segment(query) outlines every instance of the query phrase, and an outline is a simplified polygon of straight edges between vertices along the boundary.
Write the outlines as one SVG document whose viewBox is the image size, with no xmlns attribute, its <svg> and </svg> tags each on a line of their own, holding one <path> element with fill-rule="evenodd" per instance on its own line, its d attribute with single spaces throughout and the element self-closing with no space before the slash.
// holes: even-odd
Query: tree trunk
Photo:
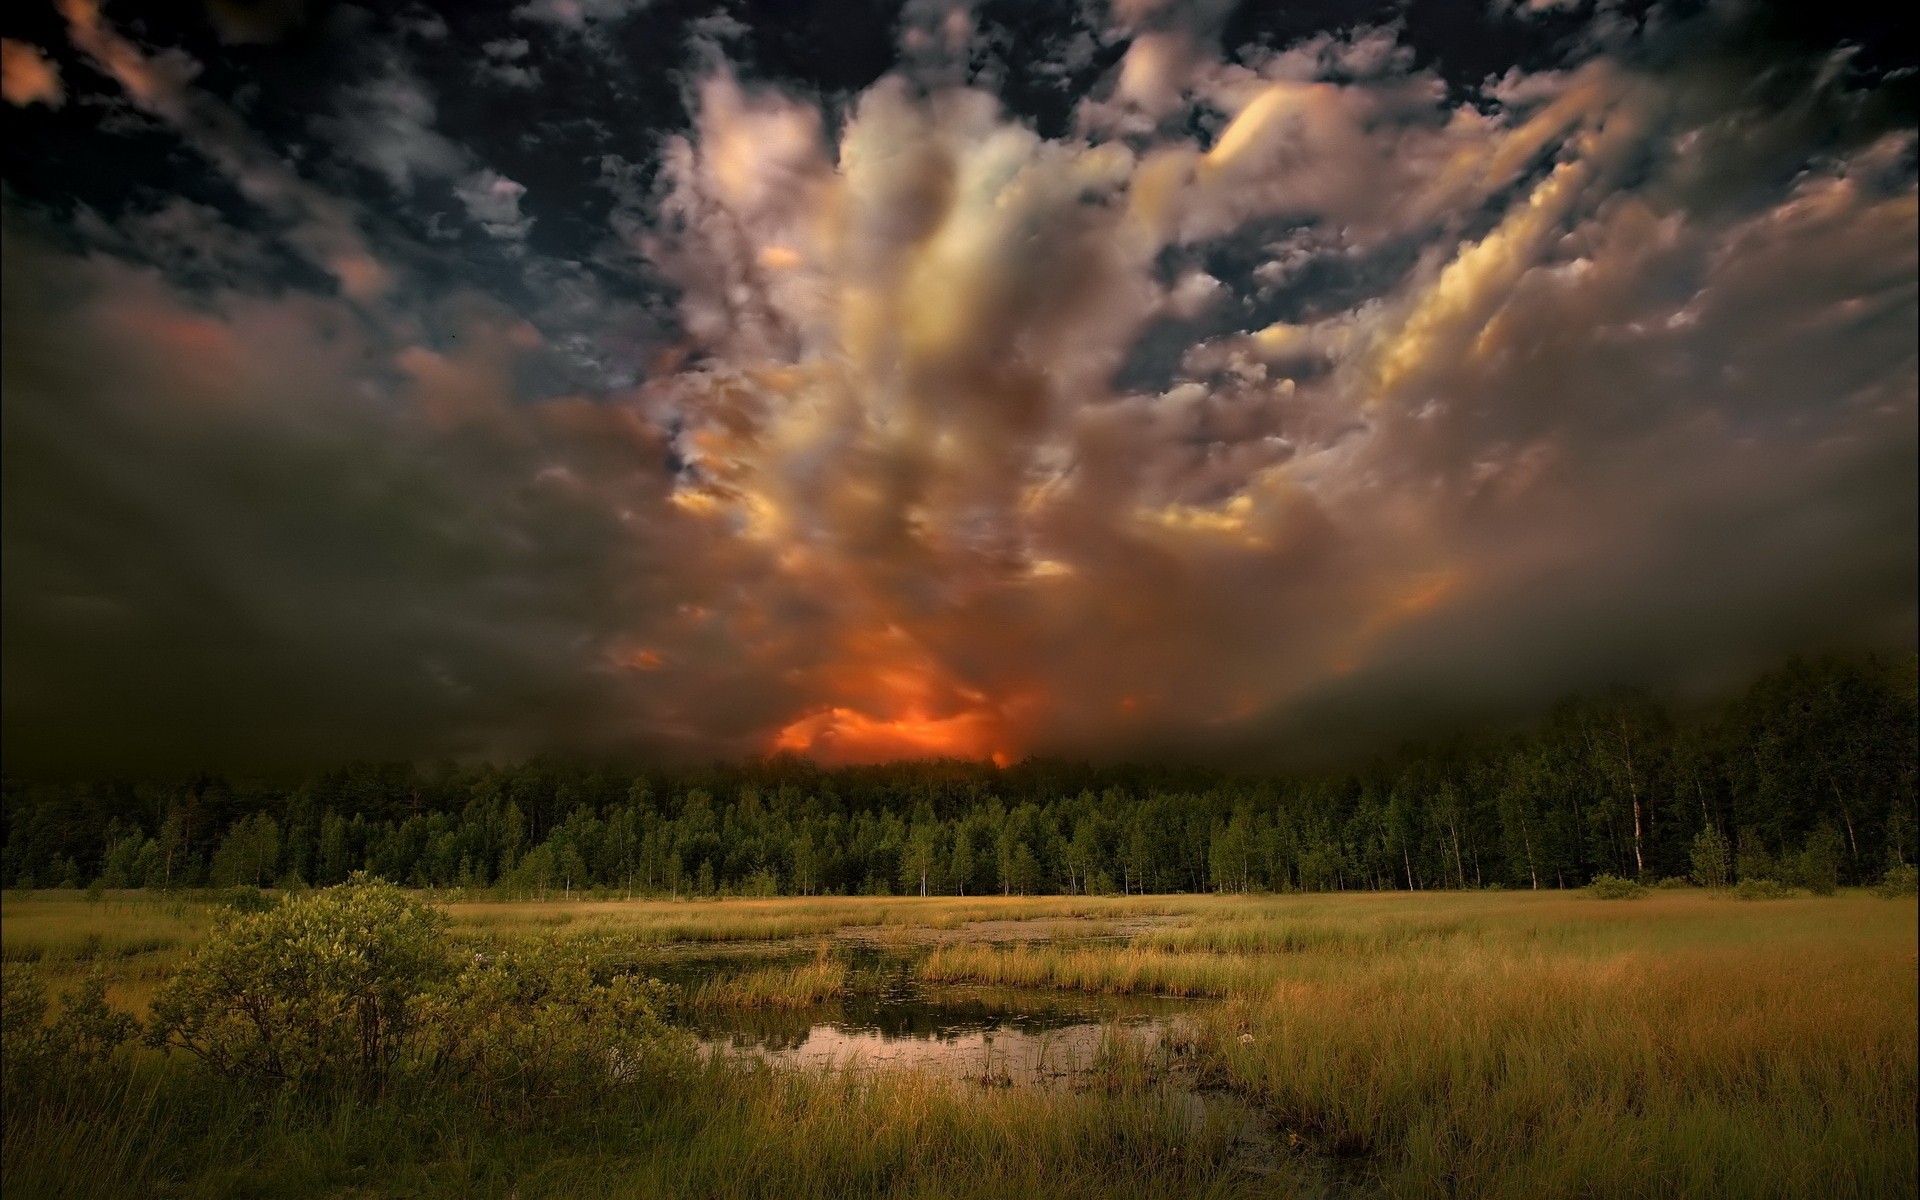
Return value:
<svg viewBox="0 0 1920 1200">
<path fill-rule="evenodd" d="M 1630 734 L 1622 717 L 1619 730 L 1621 742 L 1622 762 L 1625 769 L 1632 805 L 1633 819 L 1634 853 L 1636 865 L 1636 878 L 1644 878 L 1646 873 L 1643 849 L 1643 808 L 1637 785 L 1637 778 L 1634 769 Z"/>
<path fill-rule="evenodd" d="M 1530 840 L 1530 833 L 1526 821 L 1522 817 L 1521 824 L 1523 836 L 1523 844 L 1526 851 L 1532 887 L 1533 890 L 1539 890 L 1540 885 Z"/>
<path fill-rule="evenodd" d="M 1849 807 L 1845 801 L 1841 790 L 1833 774 L 1829 771 L 1829 782 L 1847 829 L 1850 851 L 1853 858 L 1858 859 L 1859 851 Z"/>
</svg>

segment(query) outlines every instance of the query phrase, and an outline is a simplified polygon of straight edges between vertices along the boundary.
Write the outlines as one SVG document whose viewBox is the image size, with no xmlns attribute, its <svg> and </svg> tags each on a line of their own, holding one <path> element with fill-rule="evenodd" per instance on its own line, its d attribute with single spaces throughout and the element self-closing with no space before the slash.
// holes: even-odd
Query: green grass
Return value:
<svg viewBox="0 0 1920 1200">
<path fill-rule="evenodd" d="M 1754 904 L 1686 889 L 1662 889 L 1628 902 L 1561 893 L 1441 893 L 1327 896 L 492 903 L 450 904 L 456 933 L 467 939 L 561 936 L 637 948 L 768 940 L 767 952 L 817 952 L 706 983 L 688 1002 L 741 1007 L 804 1006 L 841 993 L 852 976 L 832 940 L 866 931 L 917 954 L 917 972 L 929 982 L 1219 998 L 1193 1008 L 1176 1070 L 1159 1069 L 1140 1048 L 1117 1043 L 1082 1089 L 983 1089 L 909 1074 L 819 1074 L 697 1059 L 597 1106 L 558 1111 L 531 1128 L 487 1122 L 456 1094 L 305 1105 L 232 1095 L 184 1062 L 140 1052 L 131 1078 L 70 1088 L 6 1120 L 6 1195 L 315 1196 L 1080 1196 L 1895 1197 L 1916 1195 L 1920 917 L 1913 903 L 1856 893 Z M 122 989 L 175 960 L 211 922 L 209 910 L 119 897 L 95 904 L 68 896 L 7 900 L 0 921 L 7 960 L 47 972 L 101 965 Z M 1043 931 L 1057 940 L 1006 944 L 1014 928 Z M 1130 937 L 1095 944 L 1078 935 L 1129 930 Z"/>
</svg>

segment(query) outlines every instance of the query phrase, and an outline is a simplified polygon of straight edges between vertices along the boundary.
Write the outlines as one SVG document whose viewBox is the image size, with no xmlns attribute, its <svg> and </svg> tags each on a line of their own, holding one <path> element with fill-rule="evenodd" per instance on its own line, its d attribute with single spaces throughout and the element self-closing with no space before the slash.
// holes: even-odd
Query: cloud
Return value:
<svg viewBox="0 0 1920 1200">
<path fill-rule="evenodd" d="M 171 50 L 150 56 L 107 24 L 93 0 L 61 0 L 59 7 L 73 43 L 99 70 L 117 82 L 135 106 L 168 124 L 190 146 L 220 171 L 247 200 L 274 215 L 286 228 L 284 243 L 296 254 L 335 279 L 342 293 L 359 300 L 372 300 L 388 289 L 390 273 L 369 249 L 346 202 L 305 182 L 282 158 L 264 145 L 232 109 L 189 85 L 201 66 L 182 52 Z"/>
<path fill-rule="evenodd" d="M 510 38 L 485 43 L 482 48 L 487 60 L 480 68 L 482 76 L 513 87 L 538 88 L 542 80 L 539 70 L 525 62 L 531 51 L 530 43 L 525 38 Z"/>
<path fill-rule="evenodd" d="M 977 38 L 963 7 L 916 6 L 903 66 L 842 104 L 716 60 L 686 85 L 691 121 L 645 162 L 601 152 L 598 244 L 571 258 L 529 246 L 528 189 L 438 133 L 427 86 L 394 67 L 343 101 L 337 142 L 403 194 L 444 179 L 512 275 L 438 272 L 431 246 L 365 239 L 366 211 L 309 181 L 191 82 L 196 63 L 138 47 L 66 0 L 76 45 L 274 219 L 251 229 L 190 200 L 62 225 L 8 203 L 5 451 L 7 743 L 76 758 L 110 725 L 125 756 L 507 755 L 547 747 L 709 755 L 798 750 L 838 761 L 917 753 L 1201 754 L 1270 761 L 1304 745 L 1333 749 L 1616 681 L 1710 691 L 1793 649 L 1912 644 L 1917 442 L 1915 137 L 1871 86 L 1810 59 L 1778 62 L 1773 92 L 1748 91 L 1752 53 L 1709 21 L 1459 93 L 1376 28 L 1223 54 L 1218 7 L 1122 5 L 1125 58 L 1052 138 L 955 67 Z M 275 283 L 277 252 L 324 264 L 342 286 L 326 296 Z M 565 200 L 521 168 L 548 234 Z M 483 48 L 487 64 L 526 63 L 516 38 Z"/>
<path fill-rule="evenodd" d="M 597 24 L 615 22 L 644 7 L 647 0 L 529 0 L 512 10 L 511 15 L 518 20 L 551 25 L 565 30 L 580 31 Z"/>
<path fill-rule="evenodd" d="M 0 92 L 9 103 L 21 108 L 37 102 L 58 109 L 66 99 L 57 64 L 50 61 L 38 47 L 9 38 L 0 40 Z"/>
<path fill-rule="evenodd" d="M 1854 304 L 1889 320 L 1856 372 L 1875 400 L 1851 409 L 1828 398 L 1837 351 L 1751 320 L 1695 324 L 1689 294 L 1741 307 L 1771 295 L 1803 320 L 1818 303 L 1804 286 L 1714 277 L 1729 228 L 1649 201 L 1661 184 L 1626 182 L 1683 133 L 1675 96 L 1695 86 L 1604 63 L 1531 87 L 1504 80 L 1505 111 L 1455 110 L 1377 34 L 1196 75 L 1229 116 L 1209 145 L 1044 141 L 999 115 L 991 96 L 950 87 L 920 97 L 894 79 L 867 91 L 829 154 L 809 105 L 716 76 L 706 84 L 694 134 L 669 161 L 678 243 L 657 259 L 683 283 L 683 324 L 713 364 L 654 386 L 659 407 L 684 419 L 678 503 L 771 564 L 754 602 L 794 611 L 750 651 L 805 679 L 814 701 L 775 741 L 843 758 L 938 734 L 968 753 L 1122 745 L 1133 725 L 1174 741 L 1281 720 L 1327 690 L 1476 671 L 1511 700 L 1605 677 L 1605 661 L 1570 648 L 1583 636 L 1646 647 L 1634 673 L 1752 666 L 1796 627 L 1883 637 L 1912 614 L 1911 555 L 1874 536 L 1907 508 L 1914 412 L 1911 338 L 1889 332 L 1913 315 L 1912 176 L 1834 222 L 1857 252 L 1764 237 L 1773 253 L 1845 278 Z M 1381 298 L 1306 325 L 1248 330 L 1190 361 L 1202 373 L 1156 397 L 1112 393 L 1113 370 L 1156 312 L 1195 315 L 1211 278 L 1193 273 L 1165 291 L 1156 279 L 1161 252 L 1276 218 L 1339 226 L 1345 239 L 1429 238 L 1414 272 Z M 1679 565 L 1718 523 L 1778 511 L 1782 490 L 1846 523 L 1815 574 L 1851 580 L 1838 604 L 1771 576 L 1769 539 L 1753 539 L 1711 580 Z M 1786 426 L 1751 423 L 1758 405 L 1829 430 L 1831 460 L 1815 464 Z M 1737 364 L 1786 344 L 1818 371 L 1743 372 Z M 1661 378 L 1669 363 L 1718 364 L 1742 380 Z M 1765 219 L 1776 224 L 1813 201 L 1784 196 Z M 1619 634 L 1594 595 L 1611 596 Z M 1649 285 L 1686 279 L 1687 295 Z"/>
<path fill-rule="evenodd" d="M 510 240 L 524 239 L 533 222 L 531 217 L 523 216 L 520 210 L 520 201 L 527 191 L 524 186 L 489 169 L 481 171 L 460 182 L 454 192 L 465 206 L 471 218 L 493 237 Z"/>
<path fill-rule="evenodd" d="M 699 566 L 677 547 L 658 438 L 624 406 L 560 399 L 528 406 L 514 397 L 514 368 L 538 338 L 505 314 L 452 304 L 438 316 L 452 332 L 440 347 L 405 340 L 344 302 L 309 296 L 179 295 L 155 272 L 100 255 L 76 261 L 11 219 L 6 232 L 5 511 L 6 731 L 10 762 L 89 770 L 221 762 L 243 769 L 350 754 L 501 754 L 561 745 L 592 751 L 711 738 L 706 722 L 684 718 L 686 674 L 725 671 L 725 648 L 698 647 L 674 605 L 700 599 Z M 612 655 L 631 638 L 673 648 L 667 662 L 644 676 L 622 669 Z"/>
<path fill-rule="evenodd" d="M 421 178 L 447 178 L 459 173 L 467 166 L 467 153 L 433 128 L 437 106 L 425 88 L 396 58 L 390 58 L 377 76 L 343 90 L 338 97 L 336 114 L 320 123 L 341 150 L 385 177 L 394 190 L 408 193 Z"/>
</svg>

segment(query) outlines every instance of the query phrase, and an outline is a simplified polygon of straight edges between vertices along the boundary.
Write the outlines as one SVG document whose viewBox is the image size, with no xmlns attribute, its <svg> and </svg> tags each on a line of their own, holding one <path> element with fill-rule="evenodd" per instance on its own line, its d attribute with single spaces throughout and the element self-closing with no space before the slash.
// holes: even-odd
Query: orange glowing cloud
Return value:
<svg viewBox="0 0 1920 1200">
<path fill-rule="evenodd" d="M 836 706 L 809 714 L 781 728 L 773 743 L 773 750 L 803 754 L 830 765 L 926 757 L 987 758 L 1002 766 L 1013 760 L 1011 751 L 999 747 L 1004 733 L 996 714 L 983 709 L 938 718 L 912 713 L 893 719 L 879 719 L 854 709 Z"/>
<path fill-rule="evenodd" d="M 825 699 L 779 729 L 768 748 L 772 751 L 800 753 L 826 763 L 839 764 L 928 757 L 987 758 L 1002 764 L 1013 761 L 1017 740 L 1008 706 L 957 679 L 919 642 L 895 623 L 876 629 L 857 629 L 840 638 L 835 656 L 805 679 L 808 690 Z"/>
<path fill-rule="evenodd" d="M 0 92 L 8 103 L 18 106 L 41 103 L 58 109 L 64 102 L 65 96 L 57 65 L 46 58 L 37 46 L 11 39 L 0 39 Z"/>
</svg>

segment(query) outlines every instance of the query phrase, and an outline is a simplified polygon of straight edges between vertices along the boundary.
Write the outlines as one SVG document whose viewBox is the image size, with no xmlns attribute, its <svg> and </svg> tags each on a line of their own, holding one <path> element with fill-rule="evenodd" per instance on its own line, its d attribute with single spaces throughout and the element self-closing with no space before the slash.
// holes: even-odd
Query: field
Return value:
<svg viewBox="0 0 1920 1200">
<path fill-rule="evenodd" d="M 523 942 L 558 942 L 609 968 L 675 980 L 680 1010 L 763 1009 L 805 1031 L 814 1013 L 907 978 L 920 994 L 1020 1008 L 1067 998 L 1184 997 L 1177 1023 L 1152 1040 L 1112 1017 L 1092 1058 L 1048 1085 L 990 1086 L 934 1071 L 825 1069 L 701 1050 L 691 1037 L 664 1049 L 659 1069 L 518 1121 L 463 1092 L 393 1090 L 382 1096 L 246 1095 L 180 1055 L 127 1049 L 113 1070 L 43 1089 L 31 1107 L 6 1113 L 7 1195 L 644 1197 L 649 1196 L 1913 1196 L 1917 1190 L 1916 905 L 1858 893 L 1751 903 L 1694 890 L 1661 890 L 1632 901 L 1557 892 L 1219 896 L 653 901 L 445 902 L 450 946 L 482 955 Z M 105 972 L 110 1002 L 139 1014 L 219 915 L 205 902 L 45 892 L 6 898 L 0 922 L 7 971 L 34 970 L 56 996 L 94 968 Z"/>
</svg>

